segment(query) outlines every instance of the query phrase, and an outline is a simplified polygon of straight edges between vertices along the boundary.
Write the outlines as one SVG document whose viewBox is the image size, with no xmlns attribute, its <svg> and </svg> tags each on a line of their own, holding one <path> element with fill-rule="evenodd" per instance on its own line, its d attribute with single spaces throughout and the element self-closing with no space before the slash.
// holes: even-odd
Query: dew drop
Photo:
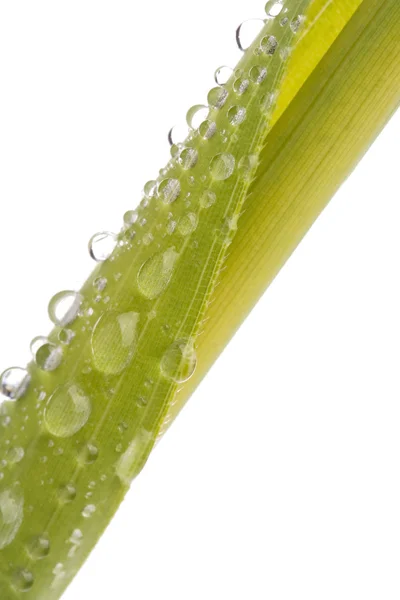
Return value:
<svg viewBox="0 0 400 600">
<path fill-rule="evenodd" d="M 143 192 L 146 198 L 151 198 L 155 196 L 157 191 L 157 182 L 153 180 L 149 180 L 144 186 Z"/>
<path fill-rule="evenodd" d="M 176 200 L 179 196 L 181 192 L 181 186 L 179 180 L 170 178 L 165 180 L 161 181 L 158 187 L 158 194 L 162 201 L 167 204 L 170 204 Z"/>
<path fill-rule="evenodd" d="M 273 55 L 275 52 L 278 46 L 278 41 L 275 36 L 271 35 L 267 36 L 265 36 L 261 41 L 260 46 L 263 52 L 268 55 Z"/>
<path fill-rule="evenodd" d="M 268 1 L 265 6 L 265 10 L 266 14 L 270 17 L 275 17 L 279 15 L 283 9 L 283 4 L 281 1 L 273 0 L 268 0 Z"/>
<path fill-rule="evenodd" d="M 172 246 L 164 252 L 157 253 L 148 259 L 141 267 L 138 274 L 137 279 L 139 291 L 148 299 L 153 299 L 159 296 L 166 288 L 169 283 L 173 273 L 178 254 Z"/>
<path fill-rule="evenodd" d="M 91 411 L 91 404 L 90 400 L 82 390 L 76 384 L 66 384 L 57 388 L 48 401 L 44 413 L 44 423 L 49 433 L 57 437 L 64 438 L 72 436 L 80 430 L 88 421 Z"/>
<path fill-rule="evenodd" d="M 233 69 L 227 66 L 220 66 L 215 72 L 214 79 L 218 86 L 222 86 L 226 85 L 233 74 Z"/>
<path fill-rule="evenodd" d="M 32 539 L 31 543 L 29 544 L 27 549 L 29 554 L 33 560 L 41 560 L 45 558 L 49 555 L 50 551 L 50 542 L 48 537 L 44 535 L 40 535 Z"/>
<path fill-rule="evenodd" d="M 205 209 L 209 208 L 215 203 L 216 199 L 216 194 L 210 190 L 205 190 L 200 197 L 200 206 Z"/>
<path fill-rule="evenodd" d="M 236 94 L 240 95 L 244 94 L 247 90 L 250 84 L 249 80 L 245 78 L 239 77 L 234 81 L 233 88 Z"/>
<path fill-rule="evenodd" d="M 48 310 L 49 316 L 52 322 L 56 325 L 63 327 L 73 322 L 77 317 L 83 298 L 79 293 L 72 291 L 62 291 L 53 296 L 49 303 Z"/>
<path fill-rule="evenodd" d="M 15 538 L 23 520 L 24 513 L 23 508 L 24 504 L 24 500 L 22 492 L 17 486 L 13 487 L 0 492 L 0 550 L 8 546 Z"/>
<path fill-rule="evenodd" d="M 293 33 L 297 33 L 299 30 L 305 19 L 306 18 L 302 15 L 298 15 L 296 18 L 291 21 L 290 26 L 291 29 Z"/>
<path fill-rule="evenodd" d="M 208 120 L 207 120 L 200 124 L 199 130 L 200 136 L 204 139 L 209 139 L 214 136 L 215 132 L 216 134 L 217 127 L 215 122 Z"/>
<path fill-rule="evenodd" d="M 210 163 L 210 171 L 214 179 L 219 181 L 228 179 L 232 175 L 234 171 L 235 165 L 235 159 L 232 154 L 226 153 L 220 153 L 213 157 Z"/>
<path fill-rule="evenodd" d="M 193 374 L 196 368 L 197 360 L 195 349 L 191 340 L 178 340 L 169 346 L 162 358 L 160 365 L 161 371 L 165 377 L 172 380 L 177 383 L 182 383 L 188 380 Z"/>
<path fill-rule="evenodd" d="M 12 584 L 15 589 L 20 592 L 28 592 L 32 587 L 34 583 L 34 576 L 29 570 L 25 569 L 17 569 L 13 574 L 12 580 Z"/>
<path fill-rule="evenodd" d="M 228 93 L 226 89 L 222 87 L 216 87 L 212 88 L 208 94 L 207 100 L 210 107 L 214 108 L 219 109 L 224 105 L 228 97 Z"/>
<path fill-rule="evenodd" d="M 137 222 L 138 218 L 138 214 L 136 210 L 129 210 L 124 214 L 123 218 L 124 224 L 126 228 L 130 228 L 133 224 Z"/>
<path fill-rule="evenodd" d="M 191 212 L 185 215 L 179 220 L 178 225 L 178 233 L 183 236 L 189 235 L 196 230 L 198 222 L 197 214 Z"/>
<path fill-rule="evenodd" d="M 125 451 L 119 458 L 115 470 L 116 474 L 124 485 L 129 485 L 132 481 L 139 473 L 145 464 L 149 451 L 153 444 L 153 439 L 151 433 L 141 427 Z"/>
<path fill-rule="evenodd" d="M 179 158 L 179 162 L 183 169 L 186 170 L 193 168 L 196 164 L 198 160 L 198 153 L 196 149 L 192 148 L 184 148 L 180 154 Z"/>
<path fill-rule="evenodd" d="M 64 328 L 62 329 L 61 329 L 58 335 L 58 339 L 61 343 L 66 345 L 70 344 L 72 340 L 75 336 L 75 334 L 72 330 Z"/>
<path fill-rule="evenodd" d="M 188 111 L 186 117 L 186 121 L 189 127 L 194 130 L 198 129 L 201 123 L 208 118 L 209 112 L 209 107 L 202 105 L 193 105 Z"/>
<path fill-rule="evenodd" d="M 99 452 L 97 446 L 92 443 L 87 443 L 84 447 L 80 454 L 79 459 L 83 464 L 91 464 L 95 462 L 97 460 Z"/>
<path fill-rule="evenodd" d="M 96 506 L 92 504 L 90 504 L 85 506 L 81 513 L 84 518 L 89 518 L 94 514 L 96 510 Z"/>
<path fill-rule="evenodd" d="M 258 164 L 258 155 L 249 155 L 241 158 L 239 162 L 238 167 L 240 173 L 243 178 L 248 180 L 252 178 L 257 168 Z"/>
<path fill-rule="evenodd" d="M 20 447 L 13 447 L 8 449 L 7 454 L 7 461 L 11 464 L 15 464 L 20 462 L 23 458 L 25 454 L 24 448 Z"/>
<path fill-rule="evenodd" d="M 267 75 L 267 69 L 263 67 L 259 66 L 253 66 L 250 70 L 249 74 L 250 78 L 254 83 L 259 85 L 260 84 L 264 81 Z"/>
<path fill-rule="evenodd" d="M 261 19 L 250 19 L 245 21 L 237 28 L 236 33 L 236 38 L 237 44 L 240 50 L 245 51 L 250 47 L 254 40 L 259 34 L 264 26 L 264 21 Z"/>
<path fill-rule="evenodd" d="M 139 313 L 135 312 L 119 313 L 110 311 L 103 314 L 98 320 L 95 326 L 92 334 L 91 343 L 93 363 L 97 370 L 107 375 L 115 375 L 123 371 L 132 359 L 135 350 L 137 325 L 139 320 Z"/>
<path fill-rule="evenodd" d="M 26 392 L 29 386 L 31 378 L 27 370 L 19 367 L 12 367 L 3 372 L 0 377 L 0 393 L 10 401 L 15 401 L 21 398 Z"/>
<path fill-rule="evenodd" d="M 89 251 L 91 258 L 98 262 L 103 262 L 109 258 L 117 245 L 117 237 L 115 233 L 109 232 L 100 232 L 93 235 L 88 244 Z"/>
<path fill-rule="evenodd" d="M 106 288 L 107 284 L 108 283 L 106 278 L 104 277 L 98 277 L 93 281 L 93 285 L 96 290 L 100 292 L 105 290 L 104 289 Z"/>
<path fill-rule="evenodd" d="M 228 119 L 231 124 L 231 125 L 236 126 L 240 124 L 245 120 L 246 116 L 246 108 L 238 106 L 233 106 L 229 109 L 228 114 Z"/>
<path fill-rule="evenodd" d="M 168 133 L 168 141 L 171 146 L 178 146 L 187 138 L 188 134 L 188 126 L 181 124 L 183 125 L 176 125 L 171 128 Z"/>
<path fill-rule="evenodd" d="M 70 483 L 69 483 L 59 488 L 58 495 L 58 496 L 61 503 L 63 504 L 67 504 L 72 502 L 76 497 L 77 493 L 76 489 L 74 485 Z"/>
<path fill-rule="evenodd" d="M 60 365 L 63 356 L 62 349 L 58 346 L 50 342 L 44 337 L 40 336 L 33 339 L 30 347 L 35 362 L 39 369 L 46 371 L 53 371 Z"/>
</svg>

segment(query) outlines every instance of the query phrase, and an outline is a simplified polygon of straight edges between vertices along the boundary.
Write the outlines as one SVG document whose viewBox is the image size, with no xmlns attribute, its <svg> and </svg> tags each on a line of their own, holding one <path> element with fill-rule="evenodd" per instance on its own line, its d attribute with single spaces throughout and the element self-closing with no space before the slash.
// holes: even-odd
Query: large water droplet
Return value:
<svg viewBox="0 0 400 600">
<path fill-rule="evenodd" d="M 13 573 L 12 580 L 12 584 L 15 589 L 20 592 L 28 592 L 32 587 L 34 583 L 34 576 L 29 570 L 25 569 L 18 569 Z"/>
<path fill-rule="evenodd" d="M 283 4 L 281 1 L 273 0 L 268 0 L 268 1 L 265 6 L 265 10 L 266 14 L 270 17 L 275 17 L 279 15 L 283 9 Z"/>
<path fill-rule="evenodd" d="M 22 491 L 16 486 L 13 487 L 0 492 L 0 550 L 1 550 L 10 544 L 14 539 L 22 523 L 24 514 L 23 513 L 24 500 Z"/>
<path fill-rule="evenodd" d="M 199 129 L 200 136 L 204 139 L 210 139 L 216 133 L 217 129 L 216 123 L 213 121 L 207 120 L 200 124 Z"/>
<path fill-rule="evenodd" d="M 173 202 L 177 199 L 180 194 L 181 190 L 181 186 L 179 180 L 171 178 L 162 180 L 158 187 L 158 194 L 162 201 L 168 204 Z"/>
<path fill-rule="evenodd" d="M 30 348 L 35 362 L 40 369 L 46 371 L 53 371 L 60 365 L 63 356 L 62 349 L 58 346 L 48 341 L 48 339 L 42 336 L 38 336 L 32 340 Z"/>
<path fill-rule="evenodd" d="M 195 105 L 189 109 L 187 113 L 186 118 L 187 123 L 190 128 L 195 130 L 199 127 L 202 122 L 208 118 L 209 112 L 209 107 L 202 105 Z"/>
<path fill-rule="evenodd" d="M 47 429 L 52 435 L 62 438 L 70 437 L 79 431 L 88 421 L 91 411 L 91 404 L 90 400 L 83 391 L 76 384 L 65 384 L 56 389 L 48 401 L 44 413 L 44 422 Z"/>
<path fill-rule="evenodd" d="M 27 549 L 29 554 L 33 560 L 41 560 L 45 558 L 49 555 L 50 551 L 50 542 L 48 536 L 44 535 L 40 535 L 33 538 Z"/>
<path fill-rule="evenodd" d="M 123 219 L 125 228 L 129 228 L 130 227 L 137 222 L 138 218 L 138 212 L 135 210 L 129 210 L 124 213 Z"/>
<path fill-rule="evenodd" d="M 48 310 L 49 316 L 52 322 L 56 325 L 63 327 L 73 322 L 77 317 L 83 298 L 79 293 L 72 291 L 62 291 L 53 296 L 49 303 Z"/>
<path fill-rule="evenodd" d="M 261 84 L 265 79 L 267 75 L 267 68 L 256 65 L 256 66 L 251 67 L 249 75 L 251 80 L 256 84 Z"/>
<path fill-rule="evenodd" d="M 260 46 L 263 52 L 268 55 L 273 55 L 275 52 L 278 46 L 278 42 L 275 36 L 271 35 L 269 35 L 264 37 L 261 41 Z"/>
<path fill-rule="evenodd" d="M 162 358 L 160 365 L 161 371 L 165 377 L 172 380 L 177 383 L 182 383 L 188 380 L 193 374 L 195 370 L 197 362 L 196 354 L 192 340 L 178 340 L 169 346 Z"/>
<path fill-rule="evenodd" d="M 20 399 L 27 391 L 31 379 L 27 370 L 19 367 L 13 367 L 4 371 L 0 377 L 0 393 L 9 400 L 14 401 Z"/>
<path fill-rule="evenodd" d="M 305 20 L 305 18 L 303 15 L 299 15 L 291 21 L 290 26 L 291 29 L 293 33 L 297 33 Z"/>
<path fill-rule="evenodd" d="M 228 82 L 233 73 L 233 69 L 227 66 L 220 66 L 215 72 L 215 73 L 214 77 L 217 84 L 217 85 L 222 86 L 226 85 Z"/>
<path fill-rule="evenodd" d="M 155 196 L 157 191 L 157 182 L 153 180 L 149 180 L 144 186 L 143 192 L 146 198 L 151 198 Z"/>
<path fill-rule="evenodd" d="M 168 141 L 171 146 L 179 145 L 185 140 L 188 135 L 188 126 L 181 124 L 183 125 L 176 125 L 171 128 L 168 134 Z"/>
<path fill-rule="evenodd" d="M 246 108 L 244 107 L 237 106 L 233 106 L 229 109 L 228 114 L 228 119 L 230 123 L 234 126 L 240 125 L 245 119 L 246 117 Z"/>
<path fill-rule="evenodd" d="M 93 361 L 95 368 L 99 371 L 107 375 L 114 375 L 120 373 L 128 365 L 132 358 L 134 353 L 136 340 L 136 332 L 139 319 L 139 313 L 135 312 L 128 312 L 120 314 L 114 311 L 110 311 L 103 314 L 97 322 L 94 328 L 91 341 Z"/>
<path fill-rule="evenodd" d="M 233 174 L 235 166 L 235 159 L 232 154 L 226 153 L 220 153 L 215 156 L 211 161 L 210 166 L 210 170 L 212 175 L 215 180 L 226 180 Z"/>
<path fill-rule="evenodd" d="M 209 106 L 214 108 L 219 109 L 224 105 L 228 97 L 228 93 L 226 89 L 222 87 L 216 87 L 211 89 L 208 95 L 207 99 Z"/>
<path fill-rule="evenodd" d="M 149 299 L 153 299 L 160 295 L 166 288 L 172 276 L 178 255 L 173 247 L 168 249 L 164 252 L 158 253 L 149 258 L 142 266 L 138 274 L 137 279 L 139 289 L 142 294 Z"/>
<path fill-rule="evenodd" d="M 216 199 L 216 194 L 210 190 L 205 190 L 200 197 L 200 206 L 203 208 L 208 208 L 212 206 L 215 203 Z"/>
<path fill-rule="evenodd" d="M 134 440 L 132 440 L 127 449 L 120 457 L 116 465 L 116 474 L 124 485 L 129 485 L 135 477 L 139 474 L 145 463 L 153 442 L 152 434 L 146 430 L 142 428 L 135 434 Z"/>
<path fill-rule="evenodd" d="M 234 92 L 235 90 L 236 94 L 240 95 L 244 94 L 247 90 L 249 86 L 250 82 L 249 79 L 238 77 L 234 82 L 233 86 Z"/>
<path fill-rule="evenodd" d="M 179 162 L 183 169 L 187 170 L 194 167 L 198 160 L 198 153 L 196 149 L 192 148 L 184 148 L 180 154 L 179 158 Z"/>
<path fill-rule="evenodd" d="M 178 233 L 183 236 L 186 236 L 190 234 L 195 231 L 197 227 L 198 221 L 197 215 L 194 213 L 189 213 L 180 218 L 178 225 Z"/>
<path fill-rule="evenodd" d="M 93 235 L 89 242 L 89 252 L 91 257 L 97 262 L 102 262 L 108 259 L 111 255 L 115 248 L 117 244 L 117 235 L 111 232 L 100 232 Z"/>
<path fill-rule="evenodd" d="M 264 21 L 261 19 L 250 19 L 245 21 L 237 28 L 236 33 L 236 38 L 237 44 L 240 50 L 244 51 L 249 48 L 264 26 Z"/>
</svg>

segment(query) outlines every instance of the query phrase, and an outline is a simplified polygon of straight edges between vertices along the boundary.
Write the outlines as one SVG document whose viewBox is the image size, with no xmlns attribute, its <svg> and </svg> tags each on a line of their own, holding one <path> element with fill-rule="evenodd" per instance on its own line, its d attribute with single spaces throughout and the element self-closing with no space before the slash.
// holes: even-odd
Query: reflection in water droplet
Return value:
<svg viewBox="0 0 400 600">
<path fill-rule="evenodd" d="M 192 148 L 184 148 L 180 154 L 179 158 L 179 162 L 183 169 L 187 170 L 194 167 L 198 160 L 198 153 L 196 149 Z"/>
<path fill-rule="evenodd" d="M 275 17 L 279 15 L 281 12 L 283 8 L 283 4 L 281 1 L 273 0 L 268 0 L 268 1 L 265 6 L 265 11 L 267 15 L 271 17 Z"/>
<path fill-rule="evenodd" d="M 236 126 L 240 124 L 245 120 L 246 116 L 246 108 L 238 106 L 233 106 L 229 109 L 228 114 L 228 119 L 230 123 L 234 126 Z"/>
<path fill-rule="evenodd" d="M 0 377 L 0 393 L 9 400 L 14 401 L 20 399 L 26 392 L 29 386 L 31 378 L 27 370 L 19 367 L 12 367 L 3 372 Z"/>
<path fill-rule="evenodd" d="M 248 49 L 251 45 L 254 40 L 260 32 L 264 26 L 264 21 L 261 19 L 249 19 L 244 22 L 237 28 L 236 33 L 236 38 L 237 44 L 240 50 L 244 51 Z"/>
<path fill-rule="evenodd" d="M 115 233 L 109 232 L 100 232 L 93 235 L 89 242 L 88 246 L 90 255 L 96 262 L 102 262 L 108 259 L 111 255 L 115 248 L 117 244 L 117 237 Z"/>
<path fill-rule="evenodd" d="M 211 89 L 208 95 L 207 99 L 209 106 L 214 108 L 219 109 L 224 105 L 228 97 L 228 93 L 226 89 L 222 87 L 216 87 Z"/>
<path fill-rule="evenodd" d="M 220 66 L 215 72 L 215 73 L 214 77 L 217 84 L 217 85 L 222 86 L 226 85 L 233 74 L 233 69 L 227 66 Z"/>
<path fill-rule="evenodd" d="M 182 383 L 188 380 L 193 374 L 195 370 L 197 362 L 196 354 L 192 340 L 178 340 L 171 344 L 164 354 L 160 364 L 160 368 L 163 375 L 177 383 Z"/>
<path fill-rule="evenodd" d="M 275 52 L 278 46 L 278 42 L 275 36 L 271 35 L 269 35 L 264 37 L 261 41 L 260 46 L 263 52 L 268 55 L 273 55 Z"/>
<path fill-rule="evenodd" d="M 18 569 L 13 573 L 12 580 L 12 584 L 15 589 L 20 592 L 28 592 L 32 587 L 34 583 L 34 577 L 32 573 L 26 569 Z"/>
<path fill-rule="evenodd" d="M 76 498 L 77 492 L 75 487 L 73 484 L 69 483 L 61 487 L 58 492 L 58 496 L 61 503 L 66 504 L 70 503 L 71 502 Z"/>
<path fill-rule="evenodd" d="M 179 180 L 170 178 L 171 179 L 165 179 L 161 181 L 158 187 L 158 194 L 161 199 L 164 203 L 169 204 L 173 202 L 177 199 L 181 192 L 181 188 Z"/>
<path fill-rule="evenodd" d="M 88 504 L 90 505 L 85 506 L 81 513 L 84 518 L 89 518 L 94 514 L 96 510 L 96 506 L 92 504 Z"/>
<path fill-rule="evenodd" d="M 235 166 L 235 159 L 232 154 L 226 153 L 220 153 L 215 156 L 211 161 L 210 166 L 210 170 L 212 175 L 215 180 L 226 180 L 233 174 Z"/>
<path fill-rule="evenodd" d="M 139 318 L 139 313 L 135 312 L 119 313 L 111 311 L 103 314 L 98 320 L 93 330 L 91 342 L 93 362 L 96 369 L 101 372 L 107 375 L 114 375 L 119 373 L 128 365 L 132 358 L 134 353 L 136 340 L 136 331 Z"/>
<path fill-rule="evenodd" d="M 78 293 L 73 291 L 62 291 L 53 296 L 49 303 L 48 310 L 49 316 L 52 322 L 56 325 L 63 327 L 73 322 L 76 318 L 78 314 L 80 306 L 83 300 L 82 296 Z"/>
<path fill-rule="evenodd" d="M 194 213 L 189 213 L 180 218 L 178 225 L 178 233 L 183 236 L 186 236 L 190 234 L 195 231 L 197 227 L 198 221 L 197 215 Z"/>
<path fill-rule="evenodd" d="M 0 550 L 8 546 L 14 539 L 23 521 L 24 511 L 23 512 L 24 502 L 23 494 L 17 485 L 1 492 L 0 493 Z"/>
<path fill-rule="evenodd" d="M 236 93 L 236 94 L 241 95 L 245 93 L 249 86 L 249 80 L 244 78 L 238 77 L 235 81 L 233 85 L 233 88 Z"/>
<path fill-rule="evenodd" d="M 141 293 L 148 299 L 153 299 L 160 295 L 166 288 L 172 276 L 178 255 L 173 247 L 163 252 L 155 254 L 144 263 L 139 271 L 137 278 L 138 286 Z"/>
<path fill-rule="evenodd" d="M 195 105 L 191 107 L 187 113 L 186 118 L 187 123 L 190 128 L 195 130 L 199 127 L 202 122 L 208 118 L 209 112 L 209 107 L 202 105 Z"/>
<path fill-rule="evenodd" d="M 44 422 L 47 429 L 54 436 L 63 438 L 72 436 L 80 430 L 85 425 L 89 418 L 91 411 L 91 404 L 90 400 L 78 386 L 74 384 L 65 384 L 56 389 L 49 399 L 45 408 L 44 417 Z"/>
<path fill-rule="evenodd" d="M 60 365 L 63 356 L 61 348 L 50 342 L 44 337 L 40 336 L 33 339 L 30 348 L 35 362 L 39 369 L 46 371 L 53 371 Z"/>
<path fill-rule="evenodd" d="M 29 554 L 33 560 L 41 560 L 45 558 L 49 555 L 50 551 L 50 542 L 48 536 L 41 535 L 32 539 L 31 543 L 28 545 L 27 549 Z"/>
<path fill-rule="evenodd" d="M 208 208 L 212 206 L 215 203 L 216 199 L 216 194 L 210 190 L 205 190 L 202 194 L 200 198 L 200 206 L 203 208 Z"/>
<path fill-rule="evenodd" d="M 253 66 L 250 70 L 250 71 L 249 75 L 251 80 L 256 84 L 261 84 L 265 79 L 267 75 L 267 69 L 263 67 L 259 66 Z"/>
</svg>

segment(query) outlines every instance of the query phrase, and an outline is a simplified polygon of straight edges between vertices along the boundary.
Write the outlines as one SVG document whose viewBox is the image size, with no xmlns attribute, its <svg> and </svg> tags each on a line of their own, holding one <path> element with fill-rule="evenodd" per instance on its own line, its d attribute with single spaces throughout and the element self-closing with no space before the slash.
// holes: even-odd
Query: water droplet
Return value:
<svg viewBox="0 0 400 600">
<path fill-rule="evenodd" d="M 248 79 L 243 78 L 239 77 L 235 81 L 233 85 L 233 88 L 236 94 L 240 95 L 244 94 L 247 90 L 249 86 L 250 83 Z"/>
<path fill-rule="evenodd" d="M 139 318 L 139 313 L 135 312 L 119 313 L 111 311 L 103 314 L 98 320 L 93 330 L 91 342 L 93 362 L 96 369 L 101 372 L 107 375 L 114 375 L 120 373 L 128 365 L 132 358 L 134 353 L 136 340 L 136 331 Z"/>
<path fill-rule="evenodd" d="M 258 165 L 258 155 L 249 155 L 241 158 L 238 165 L 239 170 L 241 174 L 244 179 L 250 179 L 253 177 Z"/>
<path fill-rule="evenodd" d="M 94 288 L 99 292 L 104 291 L 108 283 L 106 278 L 104 277 L 98 277 L 94 280 L 93 284 Z"/>
<path fill-rule="evenodd" d="M 173 247 L 168 249 L 164 252 L 158 253 L 149 258 L 142 266 L 137 277 L 138 287 L 141 293 L 148 299 L 153 299 L 160 295 L 166 288 L 172 276 L 178 255 Z"/>
<path fill-rule="evenodd" d="M 194 167 L 198 160 L 198 153 L 196 149 L 192 148 L 184 148 L 180 154 L 179 158 L 179 162 L 183 169 L 187 170 Z"/>
<path fill-rule="evenodd" d="M 89 518 L 94 514 L 96 510 L 96 506 L 92 504 L 90 504 L 85 506 L 81 513 L 84 518 Z"/>
<path fill-rule="evenodd" d="M 0 550 L 8 546 L 14 539 L 23 521 L 23 512 L 24 500 L 22 492 L 16 485 L 14 487 L 0 492 Z"/>
<path fill-rule="evenodd" d="M 155 196 L 157 191 L 157 182 L 153 180 L 149 180 L 144 186 L 143 192 L 144 194 L 147 198 L 151 198 Z"/>
<path fill-rule="evenodd" d="M 60 347 L 48 341 L 48 339 L 42 336 L 38 336 L 32 340 L 30 348 L 36 364 L 41 370 L 48 371 L 53 371 L 60 365 L 63 355 Z"/>
<path fill-rule="evenodd" d="M 214 78 L 217 85 L 222 86 L 226 85 L 233 74 L 233 69 L 227 66 L 220 66 L 215 72 Z"/>
<path fill-rule="evenodd" d="M 165 179 L 161 181 L 158 187 L 158 194 L 161 199 L 164 203 L 169 204 L 173 202 L 177 199 L 181 192 L 181 186 L 179 180 L 170 178 L 171 179 Z"/>
<path fill-rule="evenodd" d="M 191 340 L 177 340 L 167 349 L 161 361 L 160 366 L 161 371 L 165 377 L 172 380 L 177 383 L 182 383 L 188 380 L 193 374 L 196 368 L 197 360 L 195 349 Z"/>
<path fill-rule="evenodd" d="M 0 377 L 0 393 L 8 399 L 8 400 L 15 401 L 21 398 L 26 392 L 29 386 L 31 378 L 27 370 L 19 367 L 12 367 L 5 370 Z"/>
<path fill-rule="evenodd" d="M 301 26 L 305 20 L 305 17 L 302 15 L 298 15 L 296 18 L 291 21 L 290 26 L 291 29 L 293 33 L 297 33 Z"/>
<path fill-rule="evenodd" d="M 209 107 L 202 105 L 193 105 L 188 111 L 186 117 L 186 121 L 189 127 L 194 130 L 198 129 L 201 123 L 208 118 L 209 112 Z"/>
<path fill-rule="evenodd" d="M 110 257 L 114 250 L 117 245 L 117 237 L 115 233 L 109 232 L 100 232 L 93 235 L 89 242 L 88 246 L 90 255 L 96 262 L 102 262 L 106 260 Z"/>
<path fill-rule="evenodd" d="M 264 37 L 261 41 L 260 46 L 263 52 L 268 55 L 273 55 L 275 52 L 278 46 L 278 41 L 275 36 L 271 35 L 269 35 Z"/>
<path fill-rule="evenodd" d="M 27 549 L 29 554 L 33 560 L 41 560 L 45 558 L 49 555 L 50 551 L 50 542 L 48 536 L 41 535 L 32 539 L 32 540 Z"/>
<path fill-rule="evenodd" d="M 82 390 L 75 384 L 66 384 L 57 388 L 48 401 L 44 413 L 44 422 L 47 429 L 54 436 L 63 438 L 72 436 L 80 430 L 85 425 L 89 418 L 91 411 L 91 404 L 90 400 Z"/>
<path fill-rule="evenodd" d="M 82 463 L 87 464 L 91 464 L 95 462 L 97 460 L 99 452 L 98 448 L 92 443 L 87 443 L 84 447 L 80 454 L 79 459 Z"/>
<path fill-rule="evenodd" d="M 77 492 L 75 487 L 73 484 L 69 483 L 61 487 L 58 492 L 58 496 L 61 503 L 66 504 L 70 503 L 76 498 Z"/>
<path fill-rule="evenodd" d="M 265 79 L 267 75 L 267 69 L 263 67 L 259 66 L 253 66 L 250 71 L 249 75 L 251 80 L 256 84 L 261 84 Z"/>
<path fill-rule="evenodd" d="M 288 47 L 284 48 L 282 48 L 279 54 L 280 57 L 282 61 L 286 61 L 289 57 L 292 51 L 292 48 Z"/>
<path fill-rule="evenodd" d="M 19 463 L 23 458 L 25 454 L 24 449 L 21 447 L 13 447 L 8 449 L 7 454 L 7 461 L 12 464 Z"/>
<path fill-rule="evenodd" d="M 188 134 L 188 126 L 181 124 L 183 125 L 174 125 L 168 133 L 168 141 L 171 146 L 179 146 L 187 138 Z"/>
<path fill-rule="evenodd" d="M 12 580 L 12 584 L 15 589 L 20 592 L 28 592 L 32 587 L 34 583 L 34 576 L 29 570 L 25 569 L 17 569 L 13 574 Z"/>
<path fill-rule="evenodd" d="M 266 14 L 270 17 L 275 17 L 279 15 L 283 9 L 283 4 L 281 1 L 273 0 L 268 0 L 268 1 L 265 6 L 265 10 Z"/>
<path fill-rule="evenodd" d="M 220 153 L 215 156 L 211 161 L 210 166 L 210 170 L 212 175 L 214 179 L 219 181 L 228 179 L 232 175 L 234 171 L 235 165 L 235 159 L 232 154 L 226 153 Z"/>
<path fill-rule="evenodd" d="M 245 120 L 246 116 L 246 108 L 238 106 L 233 106 L 229 109 L 228 114 L 228 118 L 230 123 L 234 126 L 236 126 L 240 124 Z"/>
<path fill-rule="evenodd" d="M 208 120 L 207 120 L 202 123 L 201 124 L 199 128 L 199 132 L 202 138 L 205 139 L 210 139 L 216 133 L 217 127 L 215 122 Z"/>
<path fill-rule="evenodd" d="M 75 336 L 75 334 L 72 330 L 63 328 L 65 329 L 61 329 L 58 335 L 58 339 L 61 343 L 66 345 L 70 344 L 70 343 Z"/>
<path fill-rule="evenodd" d="M 138 214 L 136 210 L 129 210 L 124 214 L 123 218 L 124 224 L 126 228 L 128 228 L 132 226 L 138 219 Z"/>
<path fill-rule="evenodd" d="M 281 27 L 285 27 L 288 23 L 289 21 L 288 17 L 283 17 L 280 21 L 280 25 Z"/>
<path fill-rule="evenodd" d="M 73 291 L 62 291 L 53 296 L 49 303 L 48 310 L 49 316 L 52 322 L 56 325 L 63 327 L 73 322 L 76 318 L 78 314 L 80 306 L 83 300 L 82 296 L 78 293 Z"/>
<path fill-rule="evenodd" d="M 115 472 L 123 484 L 129 485 L 135 477 L 139 474 L 145 463 L 149 452 L 153 444 L 153 438 L 150 432 L 142 428 L 138 431 L 125 452 L 120 457 L 117 462 Z"/>
<path fill-rule="evenodd" d="M 208 208 L 212 206 L 215 203 L 216 199 L 216 194 L 210 190 L 205 190 L 200 197 L 200 206 L 203 208 Z"/>
<path fill-rule="evenodd" d="M 198 221 L 197 215 L 194 213 L 189 213 L 180 218 L 178 225 L 178 233 L 183 236 L 186 236 L 190 234 L 195 231 L 197 227 Z"/>
<path fill-rule="evenodd" d="M 236 33 L 236 38 L 237 44 L 240 50 L 245 51 L 250 47 L 254 40 L 259 34 L 264 26 L 264 21 L 261 19 L 250 19 L 245 21 L 237 28 Z"/>
<path fill-rule="evenodd" d="M 216 87 L 211 89 L 208 95 L 207 99 L 209 106 L 214 108 L 219 109 L 224 105 L 227 99 L 228 93 L 226 89 L 222 87 Z"/>
</svg>

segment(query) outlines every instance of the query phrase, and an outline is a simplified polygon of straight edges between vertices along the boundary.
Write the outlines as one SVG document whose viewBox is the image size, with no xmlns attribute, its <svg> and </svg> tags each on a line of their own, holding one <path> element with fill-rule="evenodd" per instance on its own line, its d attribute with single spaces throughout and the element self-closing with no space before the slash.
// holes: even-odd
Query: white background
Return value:
<svg viewBox="0 0 400 600">
<path fill-rule="evenodd" d="M 398 599 L 400 592 L 400 384 L 399 185 L 400 117 L 398 113 L 352 176 L 342 188 L 232 342 L 153 455 L 106 534 L 66 594 L 65 600 L 93 598 L 201 600 L 242 599 Z M 26 1 L 3 0 L 0 5 L 0 199 L 1 312 L 0 369 L 27 361 L 30 338 L 49 329 L 46 314 L 47 300 L 58 290 L 80 286 L 91 267 L 85 244 L 95 230 L 119 229 L 123 212 L 137 203 L 144 181 L 154 177 L 168 158 L 167 131 L 193 104 L 204 101 L 215 67 L 235 60 L 234 30 L 242 19 L 263 15 L 262 0 L 182 2 Z"/>
</svg>

